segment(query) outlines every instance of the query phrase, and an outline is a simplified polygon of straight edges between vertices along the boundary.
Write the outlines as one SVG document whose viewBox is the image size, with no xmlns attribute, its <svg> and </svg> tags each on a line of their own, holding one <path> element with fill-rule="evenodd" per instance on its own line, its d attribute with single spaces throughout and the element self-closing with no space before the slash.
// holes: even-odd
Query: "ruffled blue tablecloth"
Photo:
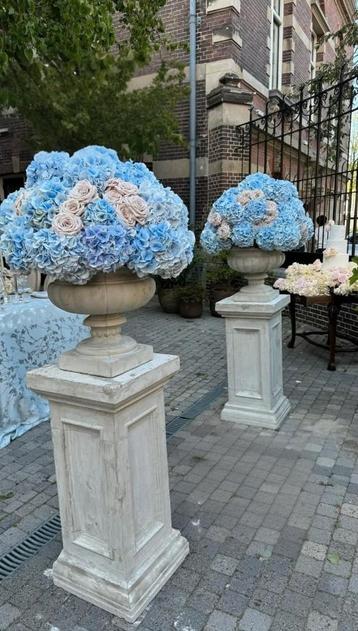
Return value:
<svg viewBox="0 0 358 631">
<path fill-rule="evenodd" d="M 4 305 L 0 305 L 0 448 L 5 447 L 9 442 L 43 421 L 49 419 L 49 406 L 47 401 L 36 395 L 26 387 L 26 374 L 28 370 L 55 362 L 61 353 L 76 346 L 81 339 L 88 336 L 90 330 L 83 325 L 83 316 L 67 313 L 57 308 L 48 299 L 32 298 L 29 301 Z"/>
</svg>

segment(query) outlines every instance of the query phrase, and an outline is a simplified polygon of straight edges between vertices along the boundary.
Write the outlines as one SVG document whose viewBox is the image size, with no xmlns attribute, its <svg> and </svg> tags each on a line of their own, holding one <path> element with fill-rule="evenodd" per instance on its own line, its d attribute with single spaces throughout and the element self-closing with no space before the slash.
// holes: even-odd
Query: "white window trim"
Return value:
<svg viewBox="0 0 358 631">
<path fill-rule="evenodd" d="M 282 71 L 283 39 L 283 20 L 284 0 L 281 0 L 281 12 L 279 15 L 274 8 L 274 0 L 271 0 L 271 13 L 272 17 L 271 22 L 271 40 L 270 63 L 270 89 L 276 89 L 281 90 L 282 86 Z M 274 86 L 273 82 L 274 72 L 274 59 L 273 38 L 274 24 L 277 24 L 279 27 L 279 48 L 278 69 L 278 73 L 279 81 L 277 86 Z"/>
<path fill-rule="evenodd" d="M 316 45 L 317 47 L 318 38 L 316 32 L 312 29 L 311 36 L 311 46 L 310 67 L 310 79 L 314 79 L 316 75 L 317 65 L 317 50 Z"/>
</svg>

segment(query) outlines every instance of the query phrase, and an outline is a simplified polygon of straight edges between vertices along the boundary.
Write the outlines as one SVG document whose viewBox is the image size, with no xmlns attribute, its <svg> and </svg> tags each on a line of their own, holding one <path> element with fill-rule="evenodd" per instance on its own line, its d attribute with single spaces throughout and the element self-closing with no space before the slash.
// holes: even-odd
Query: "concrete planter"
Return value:
<svg viewBox="0 0 358 631">
<path fill-rule="evenodd" d="M 91 336 L 79 344 L 76 349 L 61 356 L 58 367 L 75 372 L 83 372 L 85 359 L 85 373 L 105 377 L 114 377 L 153 359 L 153 347 L 139 344 L 133 339 L 121 334 L 121 327 L 127 320 L 122 314 L 134 310 L 145 305 L 153 296 L 155 292 L 155 281 L 151 278 L 139 278 L 128 270 L 124 269 L 113 273 L 99 273 L 85 285 L 75 285 L 61 281 L 56 281 L 48 285 L 48 298 L 58 307 L 68 312 L 83 314 L 90 314 L 83 323 L 91 328 Z"/>
</svg>

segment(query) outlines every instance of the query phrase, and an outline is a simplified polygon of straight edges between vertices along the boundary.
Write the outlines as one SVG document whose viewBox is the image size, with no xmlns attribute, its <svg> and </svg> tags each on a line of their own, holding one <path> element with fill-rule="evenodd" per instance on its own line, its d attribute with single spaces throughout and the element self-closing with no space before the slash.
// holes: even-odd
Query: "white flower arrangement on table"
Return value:
<svg viewBox="0 0 358 631">
<path fill-rule="evenodd" d="M 208 216 L 207 221 L 201 236 L 201 242 L 204 249 L 211 254 L 217 254 L 233 247 L 246 248 L 255 246 L 265 250 L 281 250 L 285 251 L 298 248 L 313 236 L 314 230 L 312 221 L 306 214 L 302 203 L 299 198 L 297 189 L 291 182 L 284 180 L 276 180 L 262 172 L 247 176 L 238 186 L 226 190 L 215 202 Z"/>
<path fill-rule="evenodd" d="M 65 152 L 39 152 L 28 167 L 25 187 L 9 195 L 0 206 L 0 250 L 13 270 L 26 273 L 33 269 L 75 284 L 84 284 L 98 272 L 111 272 L 125 266 L 140 276 L 153 275 L 169 278 L 178 276 L 193 259 L 194 234 L 188 229 L 188 211 L 182 200 L 169 188 L 165 188 L 143 163 L 122 162 L 113 150 L 97 146 L 89 146 L 74 153 L 71 157 Z"/>
<path fill-rule="evenodd" d="M 346 295 L 358 291 L 358 280 L 350 285 L 350 279 L 355 267 L 355 263 L 348 263 L 347 266 L 328 269 L 322 268 L 322 264 L 318 259 L 312 264 L 307 265 L 295 263 L 288 267 L 286 271 L 286 277 L 277 279 L 274 284 L 275 288 L 280 290 L 299 295 L 308 297 L 329 295 L 332 290 L 338 295 Z"/>
</svg>

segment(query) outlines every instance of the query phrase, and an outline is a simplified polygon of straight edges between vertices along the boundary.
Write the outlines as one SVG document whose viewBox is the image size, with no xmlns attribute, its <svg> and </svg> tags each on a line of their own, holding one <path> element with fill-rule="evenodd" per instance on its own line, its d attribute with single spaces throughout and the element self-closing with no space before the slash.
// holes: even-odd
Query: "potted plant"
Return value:
<svg viewBox="0 0 358 631">
<path fill-rule="evenodd" d="M 179 295 L 178 291 L 180 284 L 180 279 L 166 279 L 156 278 L 157 288 L 157 292 L 159 303 L 163 311 L 166 313 L 172 314 L 179 313 Z"/>
<path fill-rule="evenodd" d="M 188 212 L 180 197 L 162 185 L 143 163 L 121 162 L 115 151 L 103 147 L 89 146 L 70 155 L 64 152 L 39 152 L 28 167 L 25 188 L 10 194 L 0 205 L 0 247 L 10 268 L 16 272 L 29 273 L 32 268 L 53 278 L 48 288 L 49 299 L 60 308 L 71 312 L 89 315 L 84 323 L 91 328 L 91 337 L 83 341 L 70 356 L 63 355 L 60 361 L 63 368 L 79 372 L 80 362 L 86 359 L 88 373 L 103 376 L 115 376 L 145 362 L 152 358 L 152 347 L 140 345 L 129 337 L 121 335 L 121 325 L 126 321 L 123 313 L 136 309 L 146 304 L 155 293 L 154 275 L 167 279 L 177 277 L 192 261 L 195 236 L 188 228 Z"/>
<path fill-rule="evenodd" d="M 225 298 L 229 297 L 235 293 L 242 283 L 241 276 L 229 267 L 227 261 L 227 255 L 225 252 L 209 258 L 207 262 L 206 275 L 207 285 L 208 289 L 209 305 L 211 315 L 217 317 L 221 317 L 215 308 L 216 303 Z"/>
<path fill-rule="evenodd" d="M 192 319 L 202 317 L 204 290 L 201 284 L 197 282 L 193 282 L 179 289 L 179 309 L 180 315 L 184 318 Z"/>
</svg>

